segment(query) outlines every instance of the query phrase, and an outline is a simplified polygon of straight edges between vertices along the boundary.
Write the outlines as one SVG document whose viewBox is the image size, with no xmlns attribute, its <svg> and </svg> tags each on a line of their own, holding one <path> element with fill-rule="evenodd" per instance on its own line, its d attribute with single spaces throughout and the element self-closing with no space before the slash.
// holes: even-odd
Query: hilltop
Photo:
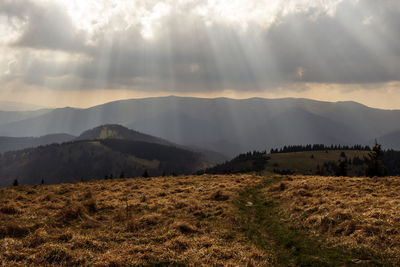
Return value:
<svg viewBox="0 0 400 267">
<path fill-rule="evenodd" d="M 372 266 L 391 266 L 399 264 L 400 246 L 399 240 L 400 216 L 398 209 L 400 194 L 399 176 L 377 179 L 363 178 L 297 176 L 212 175 L 164 177 L 106 180 L 69 184 L 13 187 L 0 190 L 0 265 L 13 266 L 75 266 L 80 265 L 103 266 L 154 265 L 215 265 L 270 266 L 328 265 L 333 266 L 365 265 Z"/>
<path fill-rule="evenodd" d="M 107 124 L 109 125 L 104 125 L 96 127 L 92 129 L 85 131 L 73 140 L 79 141 L 77 140 L 95 140 L 114 139 L 152 143 L 164 145 L 174 146 L 178 146 L 178 145 L 163 139 L 129 129 L 120 125 L 114 124 Z"/>
<path fill-rule="evenodd" d="M 73 140 L 94 140 L 115 139 L 131 141 L 135 141 L 158 144 L 163 145 L 170 146 L 198 153 L 201 155 L 202 160 L 212 163 L 220 163 L 229 158 L 219 153 L 212 150 L 205 149 L 194 146 L 186 146 L 168 141 L 164 139 L 143 133 L 130 129 L 120 125 L 114 124 L 107 124 L 109 125 L 104 125 L 93 128 L 84 132 Z"/>
</svg>

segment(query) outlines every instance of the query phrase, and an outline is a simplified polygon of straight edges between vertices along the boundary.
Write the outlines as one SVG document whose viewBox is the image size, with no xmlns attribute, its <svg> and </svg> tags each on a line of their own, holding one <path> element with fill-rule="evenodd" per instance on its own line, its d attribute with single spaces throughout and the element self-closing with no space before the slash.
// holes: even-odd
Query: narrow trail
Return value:
<svg viewBox="0 0 400 267">
<path fill-rule="evenodd" d="M 283 213 L 278 203 L 269 198 L 264 189 L 285 179 L 281 177 L 274 177 L 266 179 L 256 187 L 249 187 L 240 192 L 239 196 L 235 202 L 241 221 L 241 229 L 248 238 L 253 243 L 258 247 L 273 253 L 274 257 L 273 266 L 391 266 L 385 259 L 366 250 L 359 250 L 333 246 L 329 244 L 321 237 L 312 236 L 304 230 L 290 222 L 287 217 Z"/>
</svg>

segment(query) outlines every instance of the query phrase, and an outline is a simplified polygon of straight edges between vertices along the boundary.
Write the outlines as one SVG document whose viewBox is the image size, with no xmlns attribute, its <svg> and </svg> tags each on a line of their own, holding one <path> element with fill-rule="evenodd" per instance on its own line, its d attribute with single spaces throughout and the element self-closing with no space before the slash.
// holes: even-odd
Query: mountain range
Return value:
<svg viewBox="0 0 400 267">
<path fill-rule="evenodd" d="M 259 150 L 291 145 L 314 143 L 351 145 L 356 144 L 371 144 L 375 138 L 385 140 L 385 148 L 396 148 L 400 146 L 400 142 L 396 135 L 400 129 L 400 110 L 386 110 L 371 108 L 355 102 L 325 102 L 306 99 L 272 99 L 254 98 L 241 100 L 225 98 L 212 99 L 169 96 L 163 97 L 125 100 L 112 102 L 85 109 L 65 108 L 50 110 L 38 110 L 36 114 L 12 113 L 0 113 L 0 135 L 13 137 L 40 136 L 56 133 L 63 133 L 71 135 L 77 135 L 86 130 L 103 124 L 117 124 L 167 140 L 181 145 L 219 152 L 229 157 L 251 150 Z"/>
</svg>

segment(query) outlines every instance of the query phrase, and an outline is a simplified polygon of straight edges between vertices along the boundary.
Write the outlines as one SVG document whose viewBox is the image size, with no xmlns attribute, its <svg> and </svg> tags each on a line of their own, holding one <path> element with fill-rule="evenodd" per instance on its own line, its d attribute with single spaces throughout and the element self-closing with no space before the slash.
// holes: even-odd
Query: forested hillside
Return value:
<svg viewBox="0 0 400 267">
<path fill-rule="evenodd" d="M 260 173 L 293 174 L 298 174 L 332 176 L 366 176 L 368 164 L 369 156 L 372 150 L 369 146 L 360 146 L 362 145 L 349 146 L 331 145 L 333 146 L 317 145 L 296 145 L 294 146 L 288 146 L 278 149 L 271 149 L 270 153 L 254 151 L 239 155 L 230 161 L 215 166 L 204 171 L 206 173 L 214 173 L 223 174 L 256 172 Z M 380 160 L 386 175 L 396 176 L 400 175 L 400 151 L 388 150 L 383 150 Z"/>
</svg>

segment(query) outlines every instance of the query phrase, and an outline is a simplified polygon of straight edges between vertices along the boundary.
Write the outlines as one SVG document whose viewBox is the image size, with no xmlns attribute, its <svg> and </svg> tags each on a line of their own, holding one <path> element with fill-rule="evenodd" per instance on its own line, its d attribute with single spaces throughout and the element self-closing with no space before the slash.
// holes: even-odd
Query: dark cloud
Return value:
<svg viewBox="0 0 400 267">
<path fill-rule="evenodd" d="M 27 47 L 37 49 L 44 49 L 68 51 L 78 51 L 84 49 L 84 33 L 79 31 L 74 27 L 71 19 L 66 13 L 62 6 L 49 2 L 45 4 L 38 4 L 30 1 L 16 0 L 4 0 L 0 5 L 0 14 L 5 14 L 9 17 L 15 17 L 22 21 L 26 26 L 24 27 L 20 37 L 10 45 L 18 47 Z"/>
<path fill-rule="evenodd" d="M 270 27 L 266 27 L 250 24 L 246 31 L 228 23 L 214 23 L 210 26 L 204 18 L 177 10 L 172 10 L 170 15 L 160 20 L 161 28 L 155 30 L 155 39 L 145 40 L 141 35 L 142 25 L 135 24 L 121 31 L 99 30 L 92 37 L 92 45 L 87 45 L 87 37 L 84 32 L 77 30 L 72 20 L 59 5 L 40 5 L 25 1 L 7 1 L 0 3 L 0 13 L 16 17 L 25 21 L 27 26 L 23 30 L 21 36 L 12 46 L 25 47 L 35 50 L 54 50 L 82 54 L 82 58 L 70 61 L 66 58 L 63 67 L 57 66 L 63 63 L 37 57 L 20 65 L 20 71 L 25 77 L 25 83 L 43 84 L 46 77 L 73 77 L 75 86 L 84 89 L 97 88 L 101 87 L 110 89 L 131 86 L 145 90 L 158 90 L 165 89 L 183 91 L 199 91 L 229 89 L 241 91 L 248 90 L 262 90 L 291 83 L 305 82 L 350 84 L 355 83 L 379 83 L 400 80 L 400 5 L 399 1 L 347 0 L 339 4 L 334 15 L 323 13 L 316 9 L 308 9 L 303 12 L 282 16 Z M 58 88 L 71 88 L 65 78 L 58 84 Z"/>
<path fill-rule="evenodd" d="M 323 16 L 314 21 L 306 18 L 308 14 L 300 14 L 287 17 L 282 23 L 272 28 L 268 33 L 266 38 L 278 60 L 280 71 L 284 73 L 293 72 L 298 66 L 306 69 L 302 81 L 330 83 L 370 83 L 400 80 L 399 64 L 400 54 L 399 46 L 393 45 L 400 40 L 400 29 L 392 26 L 396 24 L 395 20 L 400 21 L 400 17 L 394 17 L 388 24 L 387 17 L 393 10 L 388 6 L 376 14 L 371 12 L 375 9 L 369 1 L 361 1 L 356 5 L 346 2 L 339 5 L 335 17 Z M 365 19 L 372 15 L 371 24 L 365 24 Z"/>
</svg>

